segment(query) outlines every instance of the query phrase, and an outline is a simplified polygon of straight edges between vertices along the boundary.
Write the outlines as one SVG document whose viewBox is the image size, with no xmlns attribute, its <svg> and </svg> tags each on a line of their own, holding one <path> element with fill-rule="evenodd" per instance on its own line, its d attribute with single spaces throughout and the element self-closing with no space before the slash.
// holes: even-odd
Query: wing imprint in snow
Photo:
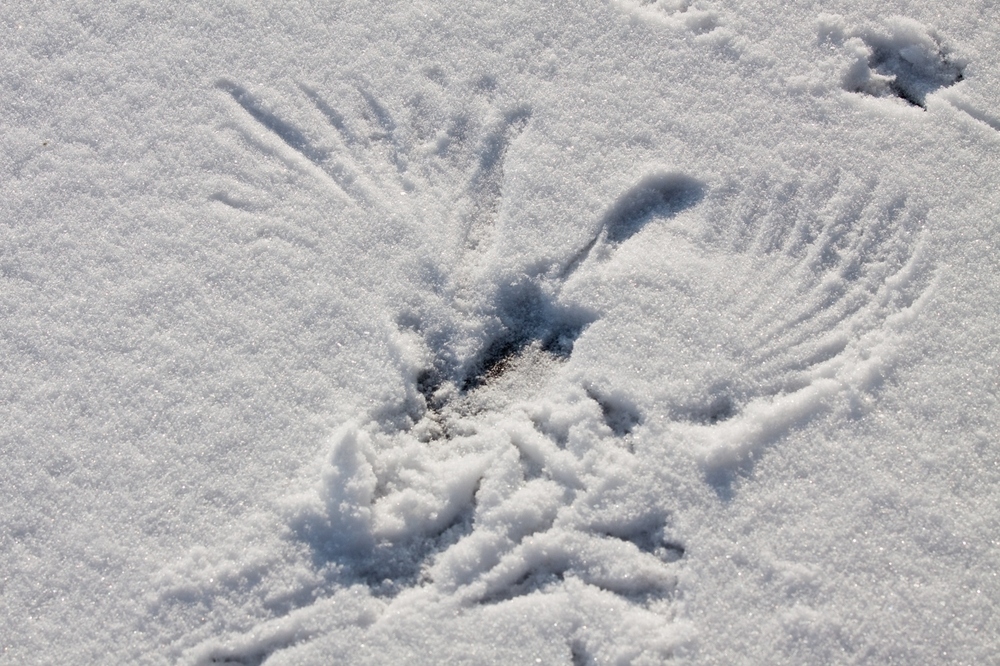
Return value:
<svg viewBox="0 0 1000 666">
<path fill-rule="evenodd" d="M 920 305 L 931 279 L 929 264 L 918 248 L 923 211 L 903 194 L 874 181 L 864 182 L 843 174 L 829 174 L 811 184 L 777 184 L 783 192 L 770 209 L 720 187 L 700 229 L 688 227 L 675 241 L 685 245 L 689 263 L 676 267 L 694 287 L 687 295 L 707 334 L 674 351 L 681 366 L 706 365 L 665 395 L 667 413 L 686 436 L 705 444 L 706 472 L 711 480 L 732 472 L 777 436 L 814 413 L 842 386 L 867 391 L 886 352 L 870 355 L 889 329 Z M 687 176 L 659 172 L 642 179 L 607 209 L 592 240 L 560 269 L 499 289 L 493 314 L 501 323 L 498 334 L 482 342 L 479 354 L 449 377 L 433 366 L 419 374 L 416 387 L 424 402 L 408 431 L 378 434 L 386 440 L 377 448 L 386 452 L 406 441 L 427 447 L 424 460 L 468 447 L 469 464 L 478 471 L 462 487 L 485 487 L 494 462 L 481 469 L 470 462 L 478 455 L 496 455 L 473 445 L 482 432 L 497 431 L 496 418 L 530 420 L 530 428 L 510 423 L 500 428 L 516 455 L 515 475 L 524 488 L 543 482 L 559 489 L 553 511 L 593 500 L 584 456 L 594 450 L 581 443 L 575 428 L 601 433 L 620 450 L 642 425 L 642 414 L 625 393 L 585 385 L 559 399 L 573 403 L 574 418 L 535 412 L 519 403 L 543 388 L 573 351 L 573 343 L 589 321 L 579 308 L 559 301 L 563 281 L 602 262 L 651 220 L 666 220 L 704 199 L 703 185 Z M 654 539 L 648 527 L 629 535 L 579 525 L 570 527 L 548 520 L 528 535 L 497 534 L 472 560 L 494 564 L 460 576 L 470 598 L 498 602 L 562 584 L 567 574 L 611 593 L 633 594 L 629 585 L 604 574 L 608 552 L 649 570 L 645 584 L 655 588 L 656 566 L 647 555 L 658 553 L 660 564 L 680 557 L 684 549 L 677 543 Z M 431 578 L 448 587 L 451 553 L 477 548 L 479 530 L 488 524 L 479 508 L 472 508 L 472 529 L 449 548 L 428 550 Z M 406 486 L 395 471 L 379 484 L 393 489 Z M 457 509 L 439 503 L 434 512 L 445 516 Z M 705 359 L 700 345 L 720 351 Z M 611 537 L 630 545 L 611 547 Z M 726 265 L 724 274 L 710 267 Z M 385 507 L 400 505 L 399 496 Z"/>
<path fill-rule="evenodd" d="M 363 207 L 371 206 L 371 202 L 363 188 L 359 186 L 354 170 L 342 161 L 334 158 L 333 152 L 319 145 L 293 123 L 282 118 L 267 108 L 264 102 L 250 93 L 245 87 L 221 78 L 216 84 L 217 88 L 229 94 L 244 111 L 262 127 L 273 134 L 287 146 L 311 163 L 341 191 Z M 222 202 L 229 196 L 224 193 L 217 193 L 214 197 Z"/>
</svg>

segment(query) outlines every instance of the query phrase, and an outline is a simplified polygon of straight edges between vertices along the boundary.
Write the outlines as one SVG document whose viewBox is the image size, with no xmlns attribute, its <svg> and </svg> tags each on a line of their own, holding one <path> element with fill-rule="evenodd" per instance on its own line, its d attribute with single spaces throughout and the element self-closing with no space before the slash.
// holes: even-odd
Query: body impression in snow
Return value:
<svg viewBox="0 0 1000 666">
<path fill-rule="evenodd" d="M 706 478 L 725 497 L 734 473 L 841 392 L 872 389 L 893 354 L 893 333 L 919 308 L 931 282 L 931 267 L 919 247 L 922 208 L 888 183 L 834 171 L 796 182 L 708 184 L 696 177 L 668 169 L 650 171 L 607 206 L 578 250 L 562 260 L 508 273 L 490 262 L 504 208 L 505 164 L 532 120 L 530 107 L 429 114 L 440 126 L 404 125 L 366 89 L 358 89 L 353 113 L 339 111 L 317 88 L 300 87 L 317 120 L 307 131 L 280 117 L 242 86 L 223 80 L 217 85 L 247 118 L 271 133 L 276 141 L 254 145 L 309 168 L 360 208 L 389 215 L 432 216 L 454 229 L 455 246 L 433 273 L 449 279 L 430 286 L 400 313 L 394 336 L 406 389 L 403 398 L 339 428 L 316 493 L 301 501 L 290 517 L 292 533 L 311 547 L 317 567 L 336 566 L 335 587 L 361 583 L 388 602 L 421 593 L 471 609 L 516 602 L 563 604 L 580 625 L 657 626 L 628 648 L 665 657 L 677 646 L 669 619 L 686 550 L 673 525 L 671 505 L 642 461 L 665 447 L 697 457 Z M 650 232 L 666 234 L 687 319 L 697 320 L 697 336 L 681 338 L 671 351 L 679 376 L 667 379 L 650 402 L 626 386 L 603 383 L 569 370 L 589 326 L 602 317 L 571 287 L 577 279 L 599 280 L 624 247 Z M 244 641 L 241 648 L 205 648 L 205 662 L 259 658 L 312 639 L 298 634 L 279 642 Z M 589 664 L 587 641 L 583 637 L 567 644 L 567 657 Z M 395 208 L 390 192 L 407 192 L 408 209 Z M 769 202 L 754 195 L 764 189 L 777 191 Z M 650 408 L 667 419 L 646 421 Z"/>
</svg>

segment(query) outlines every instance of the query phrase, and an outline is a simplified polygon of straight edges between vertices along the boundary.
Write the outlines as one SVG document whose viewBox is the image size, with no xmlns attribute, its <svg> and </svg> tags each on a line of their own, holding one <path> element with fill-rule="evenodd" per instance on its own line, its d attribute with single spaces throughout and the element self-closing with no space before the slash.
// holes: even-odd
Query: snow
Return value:
<svg viewBox="0 0 1000 666">
<path fill-rule="evenodd" d="M 989 663 L 1000 650 L 1000 448 L 997 226 L 1000 95 L 996 5 L 980 0 L 780 5 L 749 0 L 561 3 L 219 2 L 204 6 L 138 0 L 118 3 L 7 3 L 0 104 L 0 397 L 0 663 L 280 664 L 383 663 Z"/>
</svg>

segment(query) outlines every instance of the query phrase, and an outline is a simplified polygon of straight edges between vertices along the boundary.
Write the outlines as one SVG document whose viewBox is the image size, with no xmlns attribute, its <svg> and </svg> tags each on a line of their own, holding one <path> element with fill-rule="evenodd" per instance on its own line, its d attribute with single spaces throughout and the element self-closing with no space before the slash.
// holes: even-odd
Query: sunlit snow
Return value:
<svg viewBox="0 0 1000 666">
<path fill-rule="evenodd" d="M 114 3 L 7 3 L 2 16 L 0 204 L 0 411 L 0 664 L 268 664 L 987 664 L 1000 652 L 1000 333 L 1000 226 L 1000 9 L 989 1 L 787 4 L 698 0 L 602 0 L 584 3 L 213 2 L 200 6 L 140 0 Z"/>
</svg>

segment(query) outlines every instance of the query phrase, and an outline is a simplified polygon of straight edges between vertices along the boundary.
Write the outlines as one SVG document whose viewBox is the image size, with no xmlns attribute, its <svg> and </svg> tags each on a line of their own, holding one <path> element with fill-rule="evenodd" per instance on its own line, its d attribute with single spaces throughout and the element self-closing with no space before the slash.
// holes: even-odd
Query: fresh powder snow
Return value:
<svg viewBox="0 0 1000 666">
<path fill-rule="evenodd" d="M 0 77 L 0 331 L 0 664 L 836 664 L 990 664 L 1000 655 L 1000 73 L 1000 5 L 989 0 L 780 4 L 737 0 L 596 0 L 564 3 L 502 2 L 70 2 L 6 3 Z"/>
</svg>

